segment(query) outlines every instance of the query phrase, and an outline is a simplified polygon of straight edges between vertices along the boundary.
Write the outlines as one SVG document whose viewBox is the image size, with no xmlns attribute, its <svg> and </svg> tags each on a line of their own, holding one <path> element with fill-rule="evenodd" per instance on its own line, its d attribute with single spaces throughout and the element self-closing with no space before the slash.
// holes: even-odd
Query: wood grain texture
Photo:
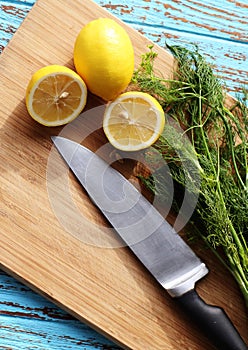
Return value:
<svg viewBox="0 0 248 350">
<path fill-rule="evenodd" d="M 10 40 L 17 29 L 30 10 L 34 2 L 35 1 L 8 1 L 4 1 L 0 0 L 0 34 L 1 32 L 0 39 L 0 53 Z"/>
<path fill-rule="evenodd" d="M 248 39 L 247 35 L 248 19 L 248 5 L 247 1 L 224 0 L 220 2 L 209 0 L 203 2 L 195 0 L 169 0 L 165 1 L 151 0 L 126 0 L 121 2 L 118 0 L 107 1 L 99 0 L 94 1 L 103 7 L 159 45 L 164 46 L 166 41 L 170 44 L 181 44 L 185 46 L 192 42 L 197 44 L 202 52 L 214 67 L 216 74 L 221 77 L 229 92 L 234 95 L 239 91 L 243 85 L 247 84 L 248 74 Z M 2 35 L 2 43 L 0 50 L 9 40 L 33 4 L 33 1 L 18 0 L 12 3 L 12 1 L 1 1 L 1 6 L 0 15 L 1 21 L 0 32 Z"/>
<path fill-rule="evenodd" d="M 179 310 L 175 311 L 172 301 L 156 285 L 125 248 L 114 252 L 98 249 L 97 262 L 91 260 L 96 255 L 94 247 L 86 247 L 75 240 L 68 245 L 68 235 L 64 232 L 51 214 L 46 192 L 45 179 L 46 162 L 51 146 L 46 128 L 39 127 L 28 119 L 20 97 L 23 93 L 23 88 L 30 72 L 41 64 L 49 63 L 56 59 L 62 63 L 71 64 L 71 56 L 68 50 L 67 43 L 80 24 L 81 18 L 72 11 L 68 11 L 73 20 L 74 26 L 70 23 L 71 34 L 66 33 L 62 43 L 57 44 L 58 36 L 48 26 L 45 46 L 40 35 L 35 47 L 44 48 L 45 52 L 39 53 L 33 47 L 38 30 L 44 30 L 44 25 L 40 25 L 40 16 L 32 23 L 33 35 L 30 35 L 31 21 L 26 23 L 26 29 L 16 36 L 5 57 L 11 57 L 11 60 L 1 60 L 4 64 L 1 73 L 11 70 L 13 77 L 7 79 L 5 97 L 9 104 L 1 107 L 1 171 L 3 175 L 1 185 L 1 194 L 4 206 L 1 210 L 5 235 L 3 255 L 8 256 L 8 264 L 4 264 L 5 270 L 10 271 L 12 266 L 19 262 L 18 275 L 35 285 L 42 281 L 41 291 L 60 305 L 71 297 L 76 298 L 67 308 L 76 316 L 129 347 L 133 349 L 160 349 L 167 345 L 167 349 L 211 349 L 205 340 L 200 339 L 198 333 L 188 327 L 185 318 L 181 319 Z M 216 302 L 225 307 L 230 312 L 242 334 L 246 335 L 247 325 L 241 298 L 233 281 L 211 255 L 208 264 L 211 269 L 211 274 L 206 282 L 201 282 L 199 289 L 208 301 Z M 46 23 L 50 23 L 57 2 L 50 6 L 39 6 Z M 223 285 L 219 282 L 222 291 L 211 294 L 215 283 L 223 274 L 226 279 Z M 60 301 L 60 296 L 67 286 L 64 284 L 67 274 L 72 284 L 68 293 Z M 32 51 L 26 54 L 24 44 L 30 36 Z M 45 265 L 42 247 L 53 247 L 53 251 L 45 256 Z M 19 60 L 23 60 L 30 65 L 22 72 Z M 48 269 L 54 263 L 59 270 L 52 275 Z M 20 251 L 20 246 L 23 251 L 13 258 L 11 253 L 13 249 Z M 34 193 L 39 197 L 31 204 L 29 198 Z M 157 339 L 153 331 L 158 328 L 162 339 Z M 60 240 L 51 236 L 51 227 L 55 233 L 60 235 Z M 13 237 L 7 234 L 9 226 L 15 231 Z M 107 261 L 111 264 L 104 272 L 101 268 Z M 86 304 L 86 308 L 78 306 L 76 300 Z M 123 339 L 123 332 L 130 335 L 130 340 Z M 11 143 L 13 132 L 16 136 L 14 147 Z M 125 266 L 112 266 L 113 260 Z M 28 265 L 28 271 L 23 273 L 24 264 Z M 18 81 L 13 97 L 13 84 Z M 103 308 L 106 312 L 103 317 L 99 314 Z M 138 45 L 138 51 L 144 51 L 144 47 Z M 66 16 L 60 9 L 57 15 Z M 132 293 L 136 293 L 136 299 L 132 301 Z M 8 164 L 9 155 L 14 161 Z M 95 15 L 90 7 L 90 16 Z M 38 276 L 31 276 L 35 270 Z M 126 18 L 122 10 L 121 18 Z M 58 29 L 63 28 L 57 18 L 59 24 Z M 85 288 L 81 294 L 80 286 Z M 62 276 L 64 281 L 59 281 L 62 272 Z M 31 58 L 35 52 L 35 61 Z M 121 280 L 115 280 L 116 274 Z M 77 186 L 72 179 L 72 186 Z M 67 258 L 67 265 L 62 261 Z M 34 231 L 26 233 L 26 229 Z M 99 283 L 95 286 L 95 278 Z M 39 213 L 38 219 L 34 213 Z M 241 301 L 236 305 L 236 299 Z M 142 333 L 145 339 L 140 339 Z M 13 69 L 13 62 L 17 63 Z M 25 192 L 19 189 L 26 188 Z M 92 316 L 98 319 L 93 321 Z M 132 289 L 130 293 L 130 280 Z"/>
<path fill-rule="evenodd" d="M 7 275 L 3 272 L 0 272 L 0 286 L 1 290 L 0 313 L 0 349 L 7 349 L 15 350 L 24 349 L 47 349 L 51 350 L 56 349 L 80 349 L 89 350 L 96 349 L 115 350 L 119 348 L 110 341 L 103 337 L 86 325 L 75 319 L 67 313 L 60 309 L 19 282 L 13 282 L 13 278 Z"/>
<path fill-rule="evenodd" d="M 248 34 L 247 30 L 248 24 L 248 5 L 247 1 L 224 0 L 220 2 L 210 0 L 206 1 L 190 0 L 179 0 L 157 1 L 148 0 L 138 1 L 134 0 L 121 2 L 117 0 L 105 1 L 100 0 L 99 3 L 130 25 L 161 46 L 165 46 L 165 42 L 186 46 L 190 43 L 194 43 L 198 45 L 200 50 L 208 59 L 210 63 L 214 66 L 216 74 L 220 76 L 226 84 L 229 92 L 235 94 L 245 84 L 247 84 L 248 74 Z"/>
</svg>

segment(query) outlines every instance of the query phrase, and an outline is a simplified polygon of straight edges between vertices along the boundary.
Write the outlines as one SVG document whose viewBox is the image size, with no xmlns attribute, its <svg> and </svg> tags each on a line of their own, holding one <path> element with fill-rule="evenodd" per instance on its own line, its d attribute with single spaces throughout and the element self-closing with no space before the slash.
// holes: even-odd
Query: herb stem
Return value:
<svg viewBox="0 0 248 350">
<path fill-rule="evenodd" d="M 231 132 L 229 123 L 228 123 L 227 119 L 223 113 L 219 111 L 219 113 L 225 125 L 229 140 L 233 165 L 236 173 L 236 175 L 241 185 L 245 191 L 247 191 L 247 187 L 244 183 L 241 177 L 237 166 L 235 154 L 234 155 L 234 150 L 233 137 Z M 225 111 L 230 117 L 231 112 L 229 112 L 225 107 Z"/>
<path fill-rule="evenodd" d="M 143 91 L 150 93 L 160 102 L 165 112 L 169 113 L 177 127 L 171 131 L 169 125 L 159 140 L 154 146 L 169 166 L 172 179 L 180 188 L 197 196 L 197 203 L 192 217 L 196 225 L 195 229 L 228 270 L 232 273 L 238 284 L 248 307 L 248 251 L 247 247 L 248 231 L 248 197 L 248 146 L 247 135 L 248 129 L 247 104 L 235 103 L 234 107 L 229 110 L 225 105 L 225 100 L 222 86 L 219 79 L 215 77 L 210 66 L 200 54 L 197 48 L 193 51 L 179 46 L 167 46 L 178 61 L 174 79 L 167 80 L 154 74 L 153 66 L 156 55 L 150 46 L 150 52 L 142 56 L 142 63 L 133 75 L 133 83 Z M 148 177 L 143 180 L 149 189 L 153 191 L 161 190 L 160 199 L 164 195 L 165 201 L 171 188 L 167 189 L 166 179 Z M 175 210 L 180 211 L 181 206 L 180 197 L 173 200 Z M 192 148 L 187 148 L 183 142 L 182 138 L 189 138 Z M 190 164 L 190 170 L 185 169 L 185 164 Z M 247 91 L 244 102 L 248 101 L 248 93 Z M 197 226 L 198 222 L 202 229 L 200 231 Z M 177 129 L 184 130 L 178 133 Z M 147 155 L 149 160 L 149 151 Z"/>
</svg>

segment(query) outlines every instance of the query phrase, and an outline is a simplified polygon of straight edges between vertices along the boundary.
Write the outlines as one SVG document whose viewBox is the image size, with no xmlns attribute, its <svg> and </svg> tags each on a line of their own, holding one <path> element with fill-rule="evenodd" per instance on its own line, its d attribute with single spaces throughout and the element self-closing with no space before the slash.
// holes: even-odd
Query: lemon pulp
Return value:
<svg viewBox="0 0 248 350">
<path fill-rule="evenodd" d="M 148 94 L 140 92 L 128 92 L 121 95 L 110 104 L 106 109 L 103 120 L 103 127 L 105 134 L 112 145 L 118 149 L 125 151 L 137 151 L 151 146 L 159 137 L 163 130 L 165 123 L 165 119 L 162 107 L 155 98 Z"/>
<path fill-rule="evenodd" d="M 44 67 L 37 71 L 32 77 L 27 88 L 26 95 L 26 104 L 30 115 L 38 122 L 47 126 L 56 126 L 65 124 L 71 121 L 78 116 L 83 109 L 86 103 L 87 93 L 86 85 L 79 75 L 67 67 L 56 65 Z"/>
</svg>

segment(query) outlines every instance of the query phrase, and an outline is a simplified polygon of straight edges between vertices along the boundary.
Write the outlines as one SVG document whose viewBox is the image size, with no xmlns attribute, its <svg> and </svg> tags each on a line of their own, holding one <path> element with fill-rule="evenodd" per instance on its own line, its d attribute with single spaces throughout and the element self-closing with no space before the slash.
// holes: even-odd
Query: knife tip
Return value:
<svg viewBox="0 0 248 350">
<path fill-rule="evenodd" d="M 58 136 L 51 136 L 51 137 L 52 142 L 56 145 L 57 142 L 58 144 L 58 141 L 64 139 L 62 137 Z"/>
</svg>

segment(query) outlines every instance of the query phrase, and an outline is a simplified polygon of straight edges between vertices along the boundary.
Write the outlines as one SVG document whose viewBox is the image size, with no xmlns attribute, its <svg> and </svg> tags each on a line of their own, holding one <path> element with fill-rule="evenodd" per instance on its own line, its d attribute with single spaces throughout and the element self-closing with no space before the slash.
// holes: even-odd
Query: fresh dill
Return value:
<svg viewBox="0 0 248 350">
<path fill-rule="evenodd" d="M 236 101 L 234 106 L 227 108 L 225 103 L 226 97 L 222 82 L 215 76 L 211 67 L 199 52 L 198 48 L 194 46 L 192 50 L 179 46 L 167 46 L 178 62 L 174 78 L 167 80 L 155 73 L 154 64 L 157 55 L 151 45 L 148 52 L 143 55 L 140 66 L 134 73 L 132 82 L 136 88 L 149 93 L 157 98 L 168 116 L 168 120 L 163 133 L 154 147 L 154 151 L 159 152 L 170 168 L 170 175 L 179 188 L 193 195 L 196 200 L 194 204 L 194 209 L 191 219 L 197 231 L 234 276 L 243 294 L 247 307 L 248 305 L 248 201 L 248 119 L 247 114 L 248 104 L 248 93 L 244 90 L 243 97 Z M 166 198 L 167 185 L 159 168 L 150 176 L 142 179 L 148 188 L 159 193 L 160 196 Z M 174 207 L 179 212 L 181 208 L 181 198 L 174 198 Z M 146 156 L 147 162 L 154 163 L 154 159 L 150 148 Z M 184 140 L 186 135 L 191 147 Z"/>
</svg>

